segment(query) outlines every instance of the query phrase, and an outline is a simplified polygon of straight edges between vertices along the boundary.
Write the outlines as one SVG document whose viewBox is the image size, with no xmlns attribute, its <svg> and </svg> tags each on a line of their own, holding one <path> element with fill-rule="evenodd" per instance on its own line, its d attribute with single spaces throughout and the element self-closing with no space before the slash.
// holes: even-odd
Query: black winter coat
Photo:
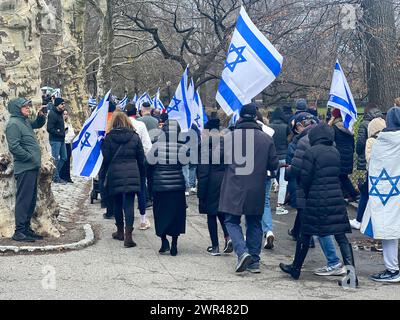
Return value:
<svg viewBox="0 0 400 320">
<path fill-rule="evenodd" d="M 142 144 L 137 133 L 127 128 L 123 128 L 121 129 L 112 129 L 107 135 L 102 145 L 101 149 L 104 159 L 104 163 L 107 179 L 107 191 L 109 195 L 137 192 L 141 191 L 141 176 L 145 174 L 144 167 L 144 153 Z"/>
<path fill-rule="evenodd" d="M 271 120 L 270 124 L 269 122 L 269 127 L 271 127 L 275 132 L 273 136 L 273 139 L 275 144 L 277 156 L 278 156 L 279 160 L 282 160 L 286 158 L 286 154 L 288 150 L 288 137 L 290 133 L 290 129 L 287 123 L 280 119 L 275 119 L 277 120 Z"/>
<path fill-rule="evenodd" d="M 47 126 L 47 130 L 49 134 L 49 140 L 51 141 L 55 141 L 64 142 L 65 140 L 65 128 L 64 119 L 63 115 L 64 111 L 60 111 L 56 108 L 58 107 L 54 107 L 49 111 L 48 115 Z"/>
<path fill-rule="evenodd" d="M 301 183 L 305 193 L 306 207 L 301 216 L 301 232 L 308 235 L 326 236 L 347 233 L 351 233 L 345 202 L 342 191 L 339 178 L 340 170 L 340 156 L 338 151 L 333 145 L 334 133 L 332 128 L 325 124 L 321 124 L 310 131 L 309 136 L 311 147 L 305 152 L 301 172 Z"/>
<path fill-rule="evenodd" d="M 197 167 L 197 177 L 198 181 L 197 190 L 197 196 L 199 199 L 199 212 L 205 214 L 214 215 L 218 214 L 218 210 L 220 195 L 220 191 L 225 171 L 224 156 L 224 148 L 223 139 L 221 136 L 220 140 L 220 144 L 213 146 L 211 139 L 204 142 L 201 146 L 201 153 L 208 152 L 208 163 L 200 163 Z M 219 164 L 213 164 L 213 159 L 219 159 Z"/>
<path fill-rule="evenodd" d="M 336 148 L 339 152 L 341 161 L 341 165 L 340 167 L 342 175 L 350 175 L 353 171 L 354 153 L 355 149 L 354 140 L 354 135 L 347 129 L 343 127 L 343 122 L 339 122 L 333 125 L 335 136 L 335 140 L 334 138 Z"/>
<path fill-rule="evenodd" d="M 382 112 L 378 109 L 373 109 L 364 115 L 363 120 L 360 125 L 358 131 L 358 135 L 356 145 L 356 152 L 358 156 L 357 161 L 357 169 L 360 170 L 366 170 L 366 163 L 365 152 L 366 142 L 368 138 L 368 128 L 369 122 L 376 118 L 380 117 L 383 118 L 383 116 Z"/>
<path fill-rule="evenodd" d="M 234 215 L 262 215 L 264 211 L 265 199 L 265 183 L 267 176 L 267 171 L 274 172 L 278 167 L 278 159 L 272 138 L 262 131 L 261 127 L 255 121 L 240 121 L 233 132 L 228 133 L 225 139 L 226 149 L 228 153 L 228 158 L 236 153 L 234 149 L 241 145 L 241 150 L 236 152 L 242 154 L 247 150 L 249 141 L 253 141 L 254 145 L 250 146 L 251 153 L 245 155 L 247 160 L 245 164 L 240 164 L 235 158 L 232 164 L 227 164 L 221 188 L 219 208 L 219 212 L 228 213 Z M 250 135 L 253 135 L 254 140 L 250 139 Z"/>
<path fill-rule="evenodd" d="M 178 137 L 180 131 L 179 126 L 176 121 L 167 121 L 164 125 L 162 129 L 161 135 L 155 138 L 155 142 L 152 147 L 150 154 L 155 154 L 153 159 L 148 158 L 148 162 L 150 165 L 147 173 L 150 180 L 151 189 L 150 192 L 161 192 L 182 191 L 186 191 L 186 185 L 182 170 L 182 166 L 179 155 L 185 153 L 186 148 L 182 142 L 177 141 L 176 137 Z M 175 125 L 170 125 L 171 123 Z"/>
</svg>

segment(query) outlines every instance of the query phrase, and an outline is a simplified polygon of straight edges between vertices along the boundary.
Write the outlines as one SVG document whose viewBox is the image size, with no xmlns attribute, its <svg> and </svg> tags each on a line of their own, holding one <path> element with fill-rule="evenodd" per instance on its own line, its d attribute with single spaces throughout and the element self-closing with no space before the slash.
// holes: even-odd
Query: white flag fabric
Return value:
<svg viewBox="0 0 400 320">
<path fill-rule="evenodd" d="M 170 102 L 169 106 L 167 108 L 169 119 L 177 120 L 181 128 L 182 132 L 187 132 L 190 127 L 191 121 L 191 116 L 189 104 L 190 102 L 188 96 L 188 85 L 187 87 L 188 79 L 188 75 L 189 69 L 187 67 L 181 79 L 177 88 L 174 96 Z"/>
<path fill-rule="evenodd" d="M 72 150 L 72 157 L 73 161 L 72 166 L 72 172 L 74 176 L 96 177 L 100 169 L 103 159 L 101 152 L 101 144 L 106 132 L 107 118 L 111 89 L 101 101 L 97 107 L 92 113 L 90 117 L 86 120 L 80 133 L 73 141 Z"/>
<path fill-rule="evenodd" d="M 160 89 L 158 88 L 156 95 L 154 97 L 153 101 L 153 105 L 155 109 L 160 109 L 158 110 L 164 111 L 165 108 L 161 100 L 160 99 Z"/>
<path fill-rule="evenodd" d="M 261 33 L 250 19 L 242 6 L 232 38 L 221 79 L 216 97 L 217 102 L 228 115 L 239 112 L 242 106 L 251 102 L 251 99 L 260 93 L 276 79 L 281 71 L 283 59 L 281 55 L 265 36 Z"/>
<path fill-rule="evenodd" d="M 342 67 L 337 59 L 333 76 L 332 81 L 329 100 L 327 105 L 335 108 L 340 110 L 345 128 L 346 128 L 353 132 L 353 126 L 357 119 L 357 109 L 349 86 L 347 80 L 345 76 Z"/>
<path fill-rule="evenodd" d="M 148 102 L 151 106 L 153 103 L 153 102 L 150 96 L 147 92 L 145 92 L 139 97 L 136 103 L 136 107 L 139 112 L 141 108 L 143 104 L 143 103 Z"/>
<path fill-rule="evenodd" d="M 201 131 L 203 131 L 205 123 L 206 124 L 208 120 L 208 119 L 203 106 L 198 90 L 196 90 L 194 94 L 193 102 L 192 104 L 193 108 L 192 117 L 193 121 L 199 129 Z"/>
<path fill-rule="evenodd" d="M 125 94 L 125 97 L 120 101 L 119 102 L 116 107 L 123 111 L 125 110 L 126 106 L 128 103 L 128 98 Z"/>
</svg>

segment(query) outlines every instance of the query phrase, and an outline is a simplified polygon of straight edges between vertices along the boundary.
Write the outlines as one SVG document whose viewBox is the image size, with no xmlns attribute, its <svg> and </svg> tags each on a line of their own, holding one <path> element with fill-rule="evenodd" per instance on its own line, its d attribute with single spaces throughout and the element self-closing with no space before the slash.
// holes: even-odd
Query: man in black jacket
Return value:
<svg viewBox="0 0 400 320">
<path fill-rule="evenodd" d="M 49 112 L 47 126 L 47 130 L 49 134 L 49 140 L 51 148 L 53 158 L 54 158 L 56 168 L 54 172 L 53 180 L 56 183 L 64 182 L 60 178 L 59 174 L 62 167 L 64 163 L 67 159 L 67 154 L 65 142 L 65 127 L 63 114 L 65 109 L 65 101 L 61 98 L 56 98 L 54 102 L 54 108 Z"/>
<path fill-rule="evenodd" d="M 263 234 L 261 222 L 265 203 L 265 182 L 268 171 L 274 172 L 278 167 L 278 159 L 272 138 L 268 136 L 256 122 L 256 104 L 249 104 L 242 107 L 239 120 L 234 131 L 229 133 L 224 137 L 225 149 L 225 157 L 227 165 L 222 184 L 220 193 L 219 212 L 224 213 L 226 217 L 225 221 L 227 229 L 232 240 L 234 249 L 238 257 L 236 272 L 242 272 L 247 270 L 253 273 L 259 273 L 260 254 Z M 246 240 L 244 240 L 243 233 L 240 223 L 242 214 L 246 217 Z M 232 159 L 228 158 L 233 155 Z"/>
</svg>

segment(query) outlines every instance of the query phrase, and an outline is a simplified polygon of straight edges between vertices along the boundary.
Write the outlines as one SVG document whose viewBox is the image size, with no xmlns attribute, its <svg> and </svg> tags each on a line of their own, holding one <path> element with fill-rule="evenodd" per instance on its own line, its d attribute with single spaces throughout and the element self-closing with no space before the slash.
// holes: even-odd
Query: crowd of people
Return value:
<svg viewBox="0 0 400 320">
<path fill-rule="evenodd" d="M 223 130 L 217 116 L 210 117 L 202 132 L 194 123 L 190 130 L 197 139 L 193 147 L 189 137 L 183 138 L 179 123 L 153 108 L 147 103 L 143 104 L 139 112 L 134 104 L 128 104 L 124 112 L 117 109 L 114 103 L 110 102 L 107 132 L 101 148 L 104 160 L 99 173 L 98 184 L 106 219 L 115 219 L 116 229 L 111 238 L 124 242 L 126 248 L 137 246 L 133 238 L 135 197 L 137 197 L 141 231 L 152 227 L 145 211 L 152 206 L 156 234 L 160 239 L 159 254 L 178 255 L 178 239 L 186 230 L 187 195 L 197 193 L 199 214 L 207 214 L 207 224 L 210 236 L 210 246 L 204 250 L 214 256 L 221 256 L 218 233 L 218 221 L 224 236 L 223 254 L 233 253 L 237 255 L 236 272 L 260 273 L 260 254 L 262 249 L 274 249 L 274 236 L 270 192 L 277 191 L 276 215 L 288 214 L 289 206 L 297 210 L 294 226 L 287 231 L 296 243 L 293 263 L 288 264 L 280 263 L 280 269 L 295 279 L 299 279 L 302 267 L 310 247 L 318 240 L 327 265 L 314 271 L 319 276 L 345 275 L 352 276 L 357 287 L 358 281 L 352 247 L 346 235 L 353 229 L 364 229 L 370 219 L 374 219 L 374 237 L 382 241 L 384 262 L 387 270 L 371 276 L 373 280 L 383 282 L 400 282 L 398 255 L 398 240 L 400 236 L 400 207 L 385 221 L 369 199 L 371 182 L 368 176 L 355 187 L 349 177 L 353 172 L 354 154 L 357 154 L 357 169 L 376 173 L 386 169 L 393 157 L 399 157 L 400 145 L 400 99 L 385 117 L 376 104 L 367 104 L 357 136 L 344 125 L 340 110 L 334 108 L 327 122 L 320 120 L 316 109 L 308 106 L 306 99 L 298 99 L 294 114 L 290 106 L 276 108 L 265 119 L 256 104 L 251 103 L 242 107 L 239 120 Z M 14 158 L 14 172 L 17 182 L 15 213 L 16 221 L 14 240 L 32 242 L 43 238 L 30 228 L 30 221 L 35 210 L 38 174 L 41 162 L 39 145 L 33 130 L 45 126 L 47 110 L 47 129 L 55 166 L 53 183 L 72 183 L 70 172 L 71 144 L 76 132 L 70 123 L 64 100 L 56 97 L 45 107 L 40 108 L 34 121 L 30 120 L 29 101 L 22 98 L 11 100 L 8 107 L 11 116 L 6 131 L 9 149 Z M 348 220 L 347 202 L 359 202 L 356 220 Z M 340 250 L 342 261 L 336 254 L 335 240 Z M 245 215 L 245 231 L 241 224 L 241 217 Z M 194 161 L 193 153 L 200 155 Z"/>
</svg>

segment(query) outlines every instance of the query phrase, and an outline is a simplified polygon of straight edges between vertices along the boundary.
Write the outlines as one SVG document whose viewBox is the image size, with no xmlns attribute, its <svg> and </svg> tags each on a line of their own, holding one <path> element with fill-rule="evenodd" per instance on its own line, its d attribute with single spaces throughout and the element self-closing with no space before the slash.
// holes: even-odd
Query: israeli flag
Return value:
<svg viewBox="0 0 400 320">
<path fill-rule="evenodd" d="M 88 105 L 91 107 L 96 107 L 97 105 L 97 101 L 94 97 L 90 97 L 88 101 Z"/>
<path fill-rule="evenodd" d="M 72 151 L 73 164 L 72 165 L 72 172 L 74 176 L 96 177 L 100 169 L 103 159 L 100 148 L 106 131 L 107 118 L 111 89 L 101 101 L 97 107 L 92 113 L 90 117 L 86 120 L 81 131 L 77 137 L 73 140 Z"/>
<path fill-rule="evenodd" d="M 148 102 L 151 106 L 153 103 L 153 102 L 150 96 L 147 92 L 144 92 L 139 98 L 136 103 L 136 107 L 139 112 L 141 108 L 143 104 L 143 103 Z"/>
<path fill-rule="evenodd" d="M 208 119 L 203 106 L 198 90 L 196 90 L 194 94 L 192 105 L 193 110 L 192 115 L 193 123 L 198 127 L 200 131 L 203 131 L 205 123 L 206 124 L 208 120 Z"/>
<path fill-rule="evenodd" d="M 167 111 L 170 119 L 177 120 L 181 128 L 182 132 L 187 132 L 191 125 L 191 114 L 189 105 L 190 101 L 188 94 L 188 85 L 187 87 L 188 79 L 188 75 L 189 69 L 187 67 L 181 79 L 177 88 L 174 96 L 170 102 L 169 106 L 167 107 Z"/>
<path fill-rule="evenodd" d="M 123 111 L 125 110 L 126 106 L 128 103 L 128 98 L 125 94 L 125 97 L 120 101 L 119 102 L 116 107 Z"/>
<path fill-rule="evenodd" d="M 335 108 L 340 110 L 345 128 L 350 129 L 348 130 L 353 131 L 353 126 L 357 119 L 357 109 L 349 86 L 347 80 L 345 76 L 342 67 L 337 59 L 333 76 L 329 100 L 327 105 Z"/>
<path fill-rule="evenodd" d="M 136 105 L 137 99 L 138 101 L 137 94 L 135 94 L 130 103 L 134 105 Z"/>
<path fill-rule="evenodd" d="M 160 109 L 158 110 L 164 111 L 165 108 L 161 100 L 160 99 L 160 89 L 158 88 L 156 95 L 154 97 L 153 101 L 153 105 L 155 109 Z"/>
<path fill-rule="evenodd" d="M 276 79 L 281 71 L 283 59 L 281 55 L 263 34 L 261 33 L 250 19 L 243 7 L 242 7 L 231 42 L 216 97 L 218 103 L 229 116 L 235 112 L 239 112 L 242 106 L 251 102 L 251 99 L 260 93 Z"/>
</svg>

